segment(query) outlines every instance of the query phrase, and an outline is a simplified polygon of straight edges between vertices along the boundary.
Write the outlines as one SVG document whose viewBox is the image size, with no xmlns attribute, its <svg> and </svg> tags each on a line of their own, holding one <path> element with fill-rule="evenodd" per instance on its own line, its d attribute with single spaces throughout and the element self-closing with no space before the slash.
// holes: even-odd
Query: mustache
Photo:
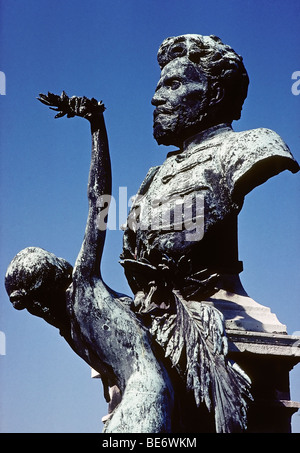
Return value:
<svg viewBox="0 0 300 453">
<path fill-rule="evenodd" d="M 156 107 L 153 113 L 154 120 L 158 115 L 162 114 L 165 114 L 170 115 L 174 113 L 178 110 L 180 106 L 172 107 L 167 107 L 163 106 L 165 107 Z"/>
</svg>

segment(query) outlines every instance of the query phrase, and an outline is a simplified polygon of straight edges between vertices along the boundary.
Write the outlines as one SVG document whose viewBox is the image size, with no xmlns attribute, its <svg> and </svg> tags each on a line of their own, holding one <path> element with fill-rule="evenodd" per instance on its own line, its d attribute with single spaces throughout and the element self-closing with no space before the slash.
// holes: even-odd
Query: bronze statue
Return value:
<svg viewBox="0 0 300 453">
<path fill-rule="evenodd" d="M 57 327 L 76 353 L 101 374 L 107 401 L 112 399 L 109 389 L 115 389 L 119 397 L 112 405 L 103 432 L 239 432 L 247 429 L 247 408 L 251 398 L 251 381 L 240 367 L 228 359 L 224 316 L 213 300 L 219 294 L 246 294 L 239 279 L 243 264 L 238 260 L 237 233 L 237 217 L 246 194 L 269 178 L 287 169 L 295 173 L 300 168 L 285 144 L 274 131 L 259 129 L 236 133 L 232 129 L 232 122 L 239 119 L 248 88 L 249 79 L 241 57 L 215 36 L 184 35 L 166 39 L 160 47 L 158 54 L 161 76 L 152 100 L 154 107 L 154 137 L 159 144 L 175 145 L 179 150 L 170 152 L 162 166 L 150 169 L 139 190 L 128 216 L 121 262 L 133 293 L 133 298 L 117 293 L 105 284 L 101 276 L 101 259 L 106 233 L 105 229 L 108 197 L 111 193 L 111 169 L 102 103 L 84 98 L 41 94 L 39 100 L 58 112 L 56 116 L 79 116 L 90 120 L 92 136 L 92 154 L 88 188 L 89 211 L 84 240 L 74 267 L 42 249 L 31 247 L 22 251 L 12 260 L 6 275 L 6 289 L 15 308 L 24 308 Z"/>
</svg>

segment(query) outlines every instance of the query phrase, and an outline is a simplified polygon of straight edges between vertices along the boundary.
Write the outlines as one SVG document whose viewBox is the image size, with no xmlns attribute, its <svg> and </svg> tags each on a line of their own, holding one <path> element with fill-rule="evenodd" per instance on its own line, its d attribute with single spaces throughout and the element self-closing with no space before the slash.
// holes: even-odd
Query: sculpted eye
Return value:
<svg viewBox="0 0 300 453">
<path fill-rule="evenodd" d="M 178 79 L 174 79 L 176 78 L 167 80 L 165 84 L 173 90 L 174 90 L 178 89 L 181 85 L 181 81 Z"/>
</svg>

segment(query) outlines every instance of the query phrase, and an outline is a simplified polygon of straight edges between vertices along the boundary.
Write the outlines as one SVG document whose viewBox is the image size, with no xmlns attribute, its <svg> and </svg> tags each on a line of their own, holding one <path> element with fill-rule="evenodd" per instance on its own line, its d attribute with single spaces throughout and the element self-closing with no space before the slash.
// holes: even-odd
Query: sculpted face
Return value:
<svg viewBox="0 0 300 453">
<path fill-rule="evenodd" d="M 58 326 L 64 317 L 65 307 L 65 292 L 72 280 L 72 266 L 62 258 L 58 258 L 53 254 L 37 247 L 28 247 L 17 254 L 8 267 L 5 279 L 5 286 L 11 302 L 14 308 L 18 310 L 27 309 L 31 314 L 41 317 L 51 324 Z"/>
<path fill-rule="evenodd" d="M 162 69 L 161 76 L 154 95 L 151 102 L 156 107 L 154 111 L 154 122 L 153 126 L 154 136 L 158 144 L 181 146 L 183 141 L 192 135 L 201 131 L 201 127 L 207 115 L 209 105 L 208 84 L 208 79 L 203 71 L 188 59 L 182 58 L 178 58 L 173 60 Z"/>
</svg>

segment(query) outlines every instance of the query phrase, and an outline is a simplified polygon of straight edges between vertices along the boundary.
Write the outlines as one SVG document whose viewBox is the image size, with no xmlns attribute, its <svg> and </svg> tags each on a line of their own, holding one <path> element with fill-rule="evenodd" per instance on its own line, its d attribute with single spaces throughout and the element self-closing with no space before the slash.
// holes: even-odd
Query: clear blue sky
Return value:
<svg viewBox="0 0 300 453">
<path fill-rule="evenodd" d="M 242 55 L 250 77 L 250 88 L 240 121 L 233 124 L 236 131 L 264 127 L 275 130 L 286 141 L 295 157 L 300 163 L 300 143 L 299 120 L 300 97 L 292 94 L 292 72 L 300 70 L 299 45 L 300 0 L 210 0 L 96 0 L 75 1 L 41 0 L 0 0 L 0 30 L 1 70 L 6 74 L 6 95 L 0 96 L 1 133 L 1 195 L 0 330 L 6 335 L 6 355 L 0 355 L 0 432 L 98 432 L 102 430 L 101 418 L 106 412 L 100 380 L 90 379 L 90 369 L 69 347 L 54 328 L 24 311 L 17 312 L 10 304 L 3 285 L 5 271 L 10 261 L 19 250 L 32 245 L 44 248 L 74 263 L 83 238 L 87 212 L 86 188 L 90 159 L 89 124 L 78 118 L 53 120 L 53 113 L 35 99 L 40 92 L 61 93 L 63 89 L 70 95 L 85 95 L 103 100 L 107 107 L 105 114 L 110 143 L 113 177 L 113 193 L 118 202 L 118 187 L 127 187 L 128 197 L 135 194 L 149 167 L 163 162 L 168 148 L 158 146 L 152 136 L 152 108 L 150 101 L 159 76 L 156 53 L 163 38 L 186 33 L 215 34 Z M 299 176 L 285 171 L 247 195 L 239 221 L 239 257 L 245 263 L 241 279 L 249 295 L 261 304 L 269 306 L 287 328 L 289 334 L 300 330 L 299 298 L 300 290 L 299 199 L 300 189 Z M 114 289 L 130 293 L 118 261 L 122 242 L 122 231 L 109 231 L 102 266 L 105 281 Z M 292 373 L 292 399 L 300 401 L 300 365 Z M 294 432 L 300 432 L 300 415 L 293 415 Z"/>
</svg>

